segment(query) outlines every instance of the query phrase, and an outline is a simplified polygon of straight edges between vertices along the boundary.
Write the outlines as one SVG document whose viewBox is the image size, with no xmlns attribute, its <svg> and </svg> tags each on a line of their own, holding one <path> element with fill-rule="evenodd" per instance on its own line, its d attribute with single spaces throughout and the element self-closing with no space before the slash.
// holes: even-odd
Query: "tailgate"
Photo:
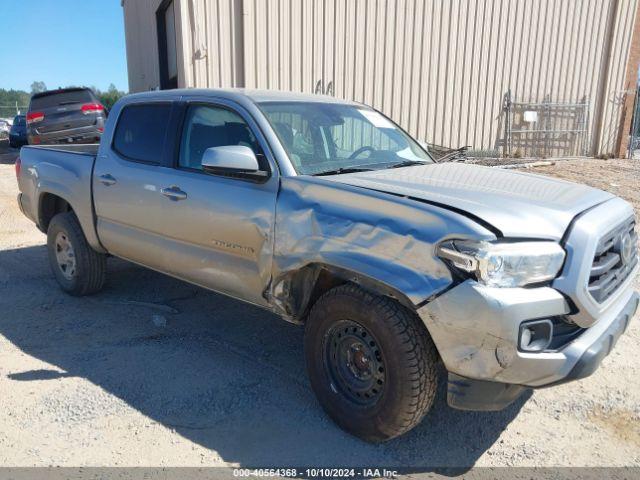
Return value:
<svg viewBox="0 0 640 480">
<path fill-rule="evenodd" d="M 96 124 L 96 114 L 90 114 L 87 115 L 82 112 L 81 108 L 83 104 L 75 104 L 71 105 L 62 105 L 58 107 L 48 109 L 44 111 L 45 115 L 44 120 L 35 128 L 39 134 L 78 128 Z"/>
</svg>

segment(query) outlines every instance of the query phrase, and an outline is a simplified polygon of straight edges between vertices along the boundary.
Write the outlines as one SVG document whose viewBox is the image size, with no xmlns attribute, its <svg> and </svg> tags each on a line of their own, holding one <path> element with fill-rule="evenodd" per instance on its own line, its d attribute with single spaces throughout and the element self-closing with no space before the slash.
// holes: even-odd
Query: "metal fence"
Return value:
<svg viewBox="0 0 640 480">
<path fill-rule="evenodd" d="M 28 106 L 26 105 L 18 105 L 17 103 L 12 105 L 0 105 L 0 118 L 8 119 L 12 120 L 15 115 L 22 114 L 26 114 Z"/>
<path fill-rule="evenodd" d="M 513 97 L 510 90 L 505 94 L 504 105 L 504 115 L 505 129 L 504 152 L 505 156 L 548 157 L 589 156 L 590 144 L 589 134 L 590 130 L 589 119 L 590 103 L 586 96 L 577 101 L 555 101 L 550 96 L 546 96 L 540 101 L 519 101 Z"/>
</svg>

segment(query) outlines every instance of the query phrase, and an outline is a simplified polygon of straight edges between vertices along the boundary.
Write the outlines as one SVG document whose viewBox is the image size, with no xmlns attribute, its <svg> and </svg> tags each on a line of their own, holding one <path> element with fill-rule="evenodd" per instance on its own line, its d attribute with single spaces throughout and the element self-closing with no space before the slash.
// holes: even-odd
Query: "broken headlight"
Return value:
<svg viewBox="0 0 640 480">
<path fill-rule="evenodd" d="M 517 287 L 549 281 L 556 277 L 562 267 L 565 256 L 565 251 L 558 243 L 549 241 L 525 241 L 509 242 L 465 241 L 457 240 L 448 242 L 438 247 L 438 255 L 458 269 L 473 274 L 479 282 L 488 286 L 501 287 Z"/>
</svg>

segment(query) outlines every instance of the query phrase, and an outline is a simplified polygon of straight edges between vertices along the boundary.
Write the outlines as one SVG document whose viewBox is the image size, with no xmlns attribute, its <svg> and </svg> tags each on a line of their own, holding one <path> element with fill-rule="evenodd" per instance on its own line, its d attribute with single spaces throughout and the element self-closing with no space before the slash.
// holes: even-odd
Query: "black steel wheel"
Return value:
<svg viewBox="0 0 640 480">
<path fill-rule="evenodd" d="M 388 297 L 374 295 L 352 284 L 345 284 L 330 290 L 320 297 L 312 307 L 305 329 L 305 356 L 311 385 L 323 408 L 338 425 L 350 433 L 368 441 L 378 442 L 390 439 L 402 434 L 417 425 L 432 406 L 437 386 L 436 368 L 438 359 L 436 350 L 425 326 L 415 313 Z"/>
<path fill-rule="evenodd" d="M 371 333 L 361 325 L 351 320 L 338 321 L 327 333 L 325 340 L 325 357 L 326 367 L 332 381 L 332 387 L 340 390 L 343 395 L 355 404 L 366 406 L 374 405 L 383 394 L 386 378 L 383 359 L 377 341 Z"/>
</svg>

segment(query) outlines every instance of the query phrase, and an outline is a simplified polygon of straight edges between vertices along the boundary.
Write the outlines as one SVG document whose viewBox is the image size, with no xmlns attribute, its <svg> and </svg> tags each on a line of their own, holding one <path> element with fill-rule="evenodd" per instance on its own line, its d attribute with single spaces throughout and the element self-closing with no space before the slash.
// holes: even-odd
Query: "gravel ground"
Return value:
<svg viewBox="0 0 640 480">
<path fill-rule="evenodd" d="M 59 291 L 46 265 L 45 237 L 19 213 L 15 200 L 17 191 L 11 154 L 0 156 L 0 466 L 122 466 L 283 465 L 380 465 L 412 467 L 418 473 L 439 466 L 581 466 L 640 465 L 640 326 L 637 318 L 595 375 L 582 381 L 535 392 L 504 411 L 495 413 L 460 412 L 446 407 L 442 387 L 435 408 L 417 429 L 384 445 L 368 445 L 342 432 L 323 414 L 310 389 L 303 366 L 302 329 L 255 308 L 116 259 L 109 261 L 109 280 L 104 292 L 89 298 L 73 298 Z M 638 162 L 585 160 L 557 163 L 534 171 L 588 183 L 621 195 L 640 207 Z"/>
</svg>

